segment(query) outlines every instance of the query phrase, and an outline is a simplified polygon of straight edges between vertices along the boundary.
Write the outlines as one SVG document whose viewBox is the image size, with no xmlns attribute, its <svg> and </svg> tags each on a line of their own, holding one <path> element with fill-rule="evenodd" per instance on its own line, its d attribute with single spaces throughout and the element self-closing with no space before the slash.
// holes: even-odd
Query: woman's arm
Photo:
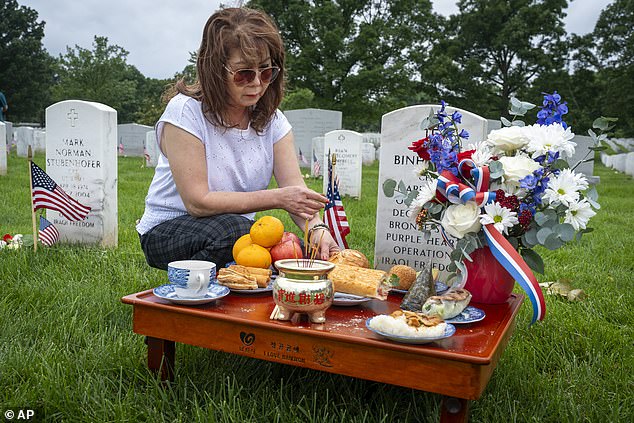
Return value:
<svg viewBox="0 0 634 423">
<path fill-rule="evenodd" d="M 298 164 L 294 145 L 292 131 L 274 145 L 274 173 L 278 186 L 282 189 L 289 189 L 290 197 L 286 201 L 291 202 L 285 208 L 302 233 L 318 224 L 323 224 L 318 211 L 328 203 L 327 197 L 307 188 Z M 333 253 L 340 250 L 329 231 L 324 228 L 317 228 L 311 232 L 310 244 L 319 247 L 319 258 L 326 260 Z"/>
</svg>

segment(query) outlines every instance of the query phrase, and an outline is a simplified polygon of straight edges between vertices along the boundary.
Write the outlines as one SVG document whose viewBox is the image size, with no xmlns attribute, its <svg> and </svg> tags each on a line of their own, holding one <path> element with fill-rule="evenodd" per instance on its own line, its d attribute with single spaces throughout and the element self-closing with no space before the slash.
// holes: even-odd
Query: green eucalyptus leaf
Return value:
<svg viewBox="0 0 634 423">
<path fill-rule="evenodd" d="M 412 190 L 408 195 L 404 202 L 406 206 L 407 204 L 408 208 L 414 200 L 415 200 L 418 195 L 418 191 L 416 190 Z"/>
<path fill-rule="evenodd" d="M 434 203 L 429 209 L 429 212 L 433 214 L 437 214 L 443 211 L 443 205 L 438 203 Z"/>
<path fill-rule="evenodd" d="M 543 260 L 540 255 L 531 249 L 523 249 L 520 253 L 522 257 L 526 262 L 531 269 L 543 275 L 545 269 Z"/>
<path fill-rule="evenodd" d="M 563 246 L 563 242 L 556 233 L 552 232 L 550 232 L 552 233 L 548 236 L 543 244 L 547 249 L 554 250 L 559 248 Z"/>
<path fill-rule="evenodd" d="M 536 245 L 540 243 L 539 242 L 536 235 L 537 235 L 537 230 L 536 228 L 532 228 L 524 234 L 522 238 L 524 245 L 530 248 L 531 248 Z"/>
<path fill-rule="evenodd" d="M 407 189 L 405 184 L 401 179 L 398 184 L 398 191 L 402 193 L 406 193 Z"/>
<path fill-rule="evenodd" d="M 510 102 L 512 106 L 513 107 L 518 109 L 522 107 L 522 102 L 515 97 L 511 97 Z"/>
<path fill-rule="evenodd" d="M 567 242 L 571 241 L 574 239 L 576 232 L 571 224 L 567 223 L 561 223 L 563 224 L 558 224 L 553 227 L 553 231 L 557 234 L 562 241 Z"/>
<path fill-rule="evenodd" d="M 552 163 L 551 166 L 553 169 L 565 169 L 570 168 L 570 167 L 567 161 L 562 159 L 559 159 Z"/>
<path fill-rule="evenodd" d="M 532 109 L 536 107 L 536 105 L 529 102 L 526 102 L 522 101 L 521 104 L 522 108 L 526 110 L 527 111 Z"/>
<path fill-rule="evenodd" d="M 430 128 L 431 121 L 429 117 L 425 117 L 421 122 L 420 125 L 420 129 L 422 130 L 426 130 Z"/>
<path fill-rule="evenodd" d="M 390 198 L 394 196 L 395 189 L 397 184 L 395 180 L 391 179 L 386 179 L 382 185 L 383 190 L 384 194 L 387 198 Z"/>
<path fill-rule="evenodd" d="M 538 212 L 534 215 L 534 219 L 536 223 L 540 226 L 543 226 L 549 219 L 548 215 L 542 212 Z"/>
<path fill-rule="evenodd" d="M 513 126 L 523 127 L 525 126 L 525 122 L 524 122 L 520 120 L 515 120 L 512 122 Z"/>
<path fill-rule="evenodd" d="M 547 239 L 552 235 L 553 235 L 553 231 L 549 228 L 545 227 L 539 230 L 536 235 L 538 241 L 540 245 L 545 245 Z"/>
<path fill-rule="evenodd" d="M 596 142 L 598 139 L 597 135 L 592 129 L 588 129 L 588 131 L 587 131 L 590 137 Z"/>
<path fill-rule="evenodd" d="M 502 125 L 507 127 L 512 126 L 512 122 L 505 118 L 506 117 L 501 117 L 500 120 L 502 124 Z"/>
</svg>

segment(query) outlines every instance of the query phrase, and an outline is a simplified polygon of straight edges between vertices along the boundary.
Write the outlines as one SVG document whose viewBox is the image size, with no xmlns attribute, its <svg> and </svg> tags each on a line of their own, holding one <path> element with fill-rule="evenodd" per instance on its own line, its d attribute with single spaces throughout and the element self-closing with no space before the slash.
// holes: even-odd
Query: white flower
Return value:
<svg viewBox="0 0 634 423">
<path fill-rule="evenodd" d="M 508 229 L 519 223 L 518 219 L 516 216 L 516 212 L 512 211 L 502 206 L 497 202 L 486 204 L 484 207 L 486 213 L 480 216 L 480 222 L 482 225 L 493 224 L 496 229 L 501 233 L 508 234 Z"/>
<path fill-rule="evenodd" d="M 4 240 L 0 240 L 0 250 L 6 247 L 7 245 L 7 244 Z"/>
<path fill-rule="evenodd" d="M 522 131 L 529 141 L 525 148 L 534 158 L 547 154 L 549 152 L 559 152 L 562 159 L 567 159 L 572 157 L 575 151 L 576 143 L 572 141 L 574 136 L 569 127 L 565 129 L 559 124 L 545 125 L 535 124 L 522 128 Z"/>
<path fill-rule="evenodd" d="M 420 212 L 425 204 L 435 198 L 436 194 L 437 183 L 437 179 L 425 179 L 419 189 L 419 192 L 415 200 L 411 202 L 410 208 L 411 212 L 410 217 L 415 221 L 417 216 Z"/>
<path fill-rule="evenodd" d="M 565 169 L 560 172 L 563 173 L 569 173 L 572 177 L 577 187 L 576 191 L 584 191 L 588 188 L 589 184 L 587 179 L 584 175 L 580 173 L 576 173 L 569 169 Z"/>
<path fill-rule="evenodd" d="M 422 163 L 414 168 L 414 175 L 418 177 L 424 176 L 427 172 L 429 168 L 429 161 L 424 161 L 423 159 Z"/>
<path fill-rule="evenodd" d="M 441 221 L 442 227 L 451 235 L 457 238 L 463 238 L 466 233 L 475 232 L 473 233 L 480 231 L 481 225 L 479 220 L 480 210 L 476 203 L 472 201 L 470 201 L 465 204 L 451 204 L 446 210 Z"/>
<path fill-rule="evenodd" d="M 576 231 L 587 228 L 585 227 L 590 218 L 597 214 L 593 211 L 590 204 L 587 200 L 583 199 L 581 200 L 570 204 L 565 214 L 564 222 L 571 224 Z"/>
<path fill-rule="evenodd" d="M 554 205 L 564 204 L 564 205 L 569 206 L 579 200 L 579 192 L 580 186 L 577 181 L 573 172 L 569 171 L 563 171 L 557 176 L 550 179 L 547 187 L 544 192 L 543 200 L 548 201 L 549 204 Z"/>
<path fill-rule="evenodd" d="M 474 150 L 471 157 L 476 166 L 481 167 L 485 165 L 489 164 L 491 156 L 495 155 L 486 142 L 487 141 L 483 141 L 475 144 L 471 143 L 464 147 L 463 151 Z"/>
<path fill-rule="evenodd" d="M 23 235 L 21 234 L 18 234 L 14 235 L 11 241 L 12 244 L 16 244 L 23 245 Z"/>
<path fill-rule="evenodd" d="M 500 163 L 502 163 L 504 170 L 504 183 L 513 187 L 518 188 L 520 184 L 519 181 L 525 177 L 532 174 L 532 173 L 540 168 L 540 165 L 531 158 L 524 155 L 516 155 L 518 156 L 502 157 L 499 158 Z"/>
<path fill-rule="evenodd" d="M 486 143 L 495 151 L 508 153 L 522 148 L 528 143 L 528 139 L 519 126 L 511 126 L 491 131 L 488 135 Z"/>
</svg>

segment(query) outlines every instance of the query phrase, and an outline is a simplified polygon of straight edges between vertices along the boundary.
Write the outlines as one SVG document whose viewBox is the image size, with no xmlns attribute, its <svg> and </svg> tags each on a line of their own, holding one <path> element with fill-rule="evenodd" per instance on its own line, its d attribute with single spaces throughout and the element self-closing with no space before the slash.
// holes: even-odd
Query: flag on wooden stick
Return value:
<svg viewBox="0 0 634 423">
<path fill-rule="evenodd" d="M 299 159 L 302 164 L 307 165 L 308 163 L 307 159 L 306 158 L 302 152 L 301 147 L 299 150 Z"/>
<path fill-rule="evenodd" d="M 340 248 L 345 249 L 348 247 L 345 237 L 350 233 L 350 228 L 339 192 L 337 179 L 334 169 L 336 161 L 336 157 L 333 153 L 332 162 L 331 160 L 330 150 L 328 153 L 328 186 L 326 195 L 329 201 L 325 208 L 324 215 L 324 222 L 329 226 L 331 235 L 338 244 Z"/>
<path fill-rule="evenodd" d="M 40 220 L 39 231 L 38 235 L 43 245 L 47 246 L 51 246 L 59 241 L 59 233 L 55 226 L 51 222 L 44 218 L 45 217 L 40 216 Z"/>
<path fill-rule="evenodd" d="M 314 149 L 313 152 L 313 173 L 315 177 L 319 177 L 321 174 L 321 167 L 320 162 L 316 155 Z"/>
<path fill-rule="evenodd" d="M 80 203 L 72 198 L 39 167 L 31 161 L 32 194 L 33 200 L 33 211 L 43 208 L 58 211 L 67 219 L 73 221 L 79 221 L 85 219 L 91 208 Z"/>
</svg>

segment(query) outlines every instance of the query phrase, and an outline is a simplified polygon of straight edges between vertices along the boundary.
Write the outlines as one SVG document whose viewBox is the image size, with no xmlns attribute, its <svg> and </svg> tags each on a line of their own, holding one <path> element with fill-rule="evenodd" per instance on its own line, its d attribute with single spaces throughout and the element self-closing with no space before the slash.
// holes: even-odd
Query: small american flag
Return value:
<svg viewBox="0 0 634 423">
<path fill-rule="evenodd" d="M 299 152 L 299 159 L 302 164 L 307 165 L 308 163 L 307 159 L 306 158 L 302 152 L 300 147 Z"/>
<path fill-rule="evenodd" d="M 118 147 L 118 153 L 119 155 L 123 155 L 124 153 L 124 148 L 123 143 L 120 143 Z"/>
<path fill-rule="evenodd" d="M 60 187 L 38 166 L 31 161 L 32 193 L 34 211 L 42 208 L 54 210 L 59 212 L 67 219 L 73 221 L 79 221 L 85 219 L 91 208 L 80 203 L 72 198 Z"/>
<path fill-rule="evenodd" d="M 313 152 L 313 173 L 315 177 L 321 176 L 320 175 L 321 167 L 320 162 L 316 155 L 314 149 Z"/>
<path fill-rule="evenodd" d="M 334 239 L 342 249 L 347 249 L 348 245 L 345 238 L 350 232 L 350 230 L 346 215 L 338 188 L 338 182 L 334 174 L 329 150 L 328 155 L 328 186 L 326 195 L 329 201 L 325 208 L 324 215 L 324 222 L 330 227 L 330 232 Z"/>
<path fill-rule="evenodd" d="M 47 246 L 51 246 L 58 242 L 59 238 L 59 233 L 55 226 L 51 222 L 44 218 L 45 217 L 40 216 L 40 222 L 38 236 L 43 245 Z"/>
</svg>

